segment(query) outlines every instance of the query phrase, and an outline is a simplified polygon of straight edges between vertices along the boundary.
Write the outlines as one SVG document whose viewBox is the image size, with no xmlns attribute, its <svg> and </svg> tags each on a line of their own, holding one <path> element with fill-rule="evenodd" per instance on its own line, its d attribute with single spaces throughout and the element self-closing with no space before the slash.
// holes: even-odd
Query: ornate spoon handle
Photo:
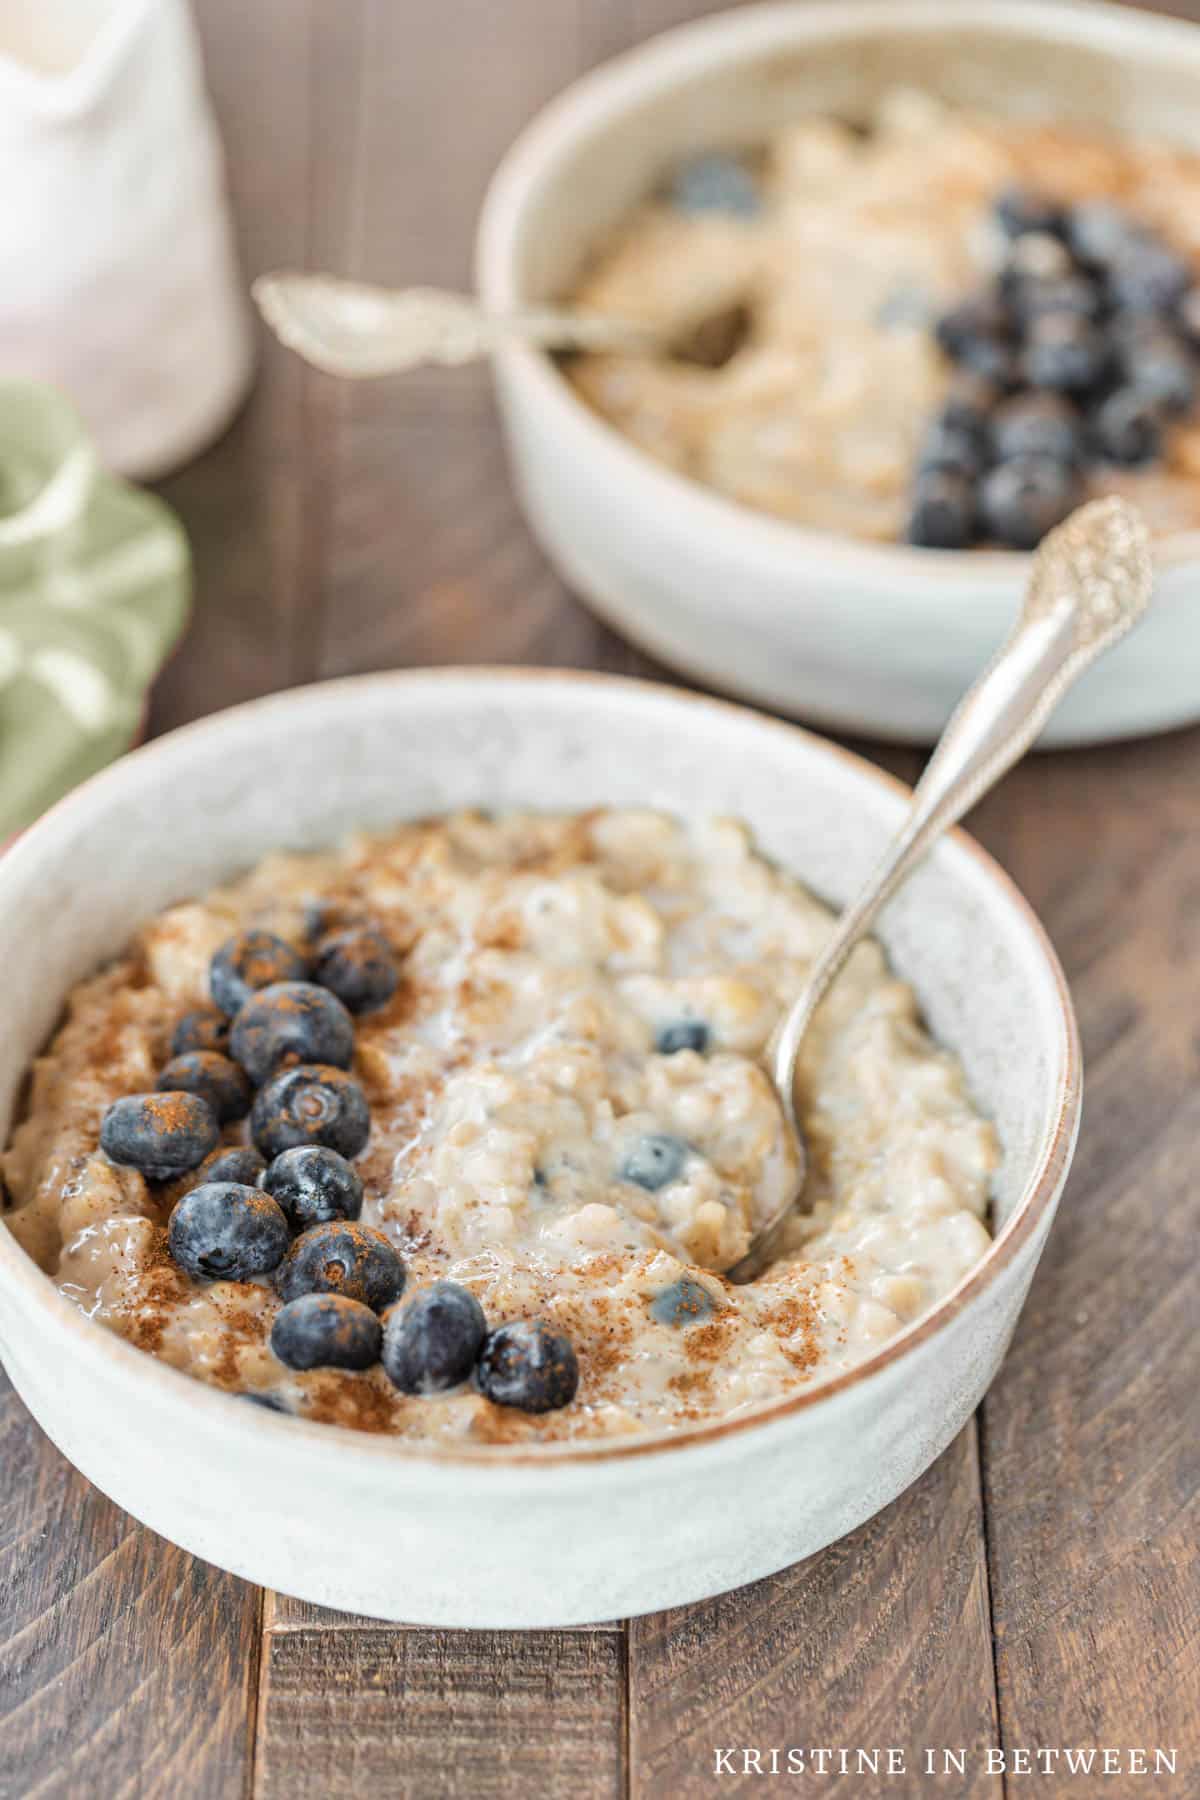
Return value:
<svg viewBox="0 0 1200 1800">
<path fill-rule="evenodd" d="M 1057 704 L 1082 671 L 1131 628 L 1148 604 L 1152 579 L 1150 544 L 1139 514 L 1115 497 L 1086 505 L 1046 538 L 1039 549 L 1022 612 L 1012 634 L 956 708 L 915 790 L 906 821 L 851 905 L 840 915 L 797 1000 L 778 1031 L 773 1052 L 773 1074 L 785 1115 L 803 1149 L 802 1131 L 795 1104 L 795 1077 L 799 1049 L 818 1007 L 859 941 L 871 928 L 880 910 L 939 836 L 964 816 L 1033 743 Z M 735 1280 L 748 1279 L 760 1267 L 770 1239 L 789 1206 L 764 1226 L 745 1257 L 728 1274 Z"/>
</svg>

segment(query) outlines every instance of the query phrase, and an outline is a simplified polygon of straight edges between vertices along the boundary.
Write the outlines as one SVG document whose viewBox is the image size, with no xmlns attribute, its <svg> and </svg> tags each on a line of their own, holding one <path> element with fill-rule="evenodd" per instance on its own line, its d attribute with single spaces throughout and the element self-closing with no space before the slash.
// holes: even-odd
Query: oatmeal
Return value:
<svg viewBox="0 0 1200 1800">
<path fill-rule="evenodd" d="M 151 920 L 122 959 L 73 991 L 59 1032 L 35 1067 L 26 1113 L 3 1160 L 16 1236 L 86 1315 L 193 1376 L 298 1415 L 421 1439 L 507 1442 L 644 1433 L 735 1414 L 855 1364 L 946 1294 L 983 1256 L 995 1134 L 972 1105 L 959 1063 L 925 1034 L 914 998 L 872 941 L 859 946 L 806 1041 L 799 1079 L 810 1163 L 805 1204 L 765 1277 L 737 1288 L 721 1277 L 794 1184 L 796 1159 L 763 1061 L 774 1026 L 830 929 L 829 913 L 728 820 L 690 826 L 654 812 L 600 811 L 576 816 L 466 814 L 354 839 L 335 853 L 271 856 L 241 881 Z M 226 1073 L 233 1059 L 259 1083 L 248 1118 Z"/>
<path fill-rule="evenodd" d="M 1200 332 L 1200 156 L 1167 145 L 1030 120 L 1006 121 L 954 110 L 921 93 L 891 94 L 865 132 L 829 118 L 803 118 L 752 156 L 713 155 L 690 162 L 606 244 L 571 299 L 578 308 L 659 326 L 680 353 L 584 355 L 568 364 L 569 377 L 588 402 L 654 458 L 745 505 L 833 533 L 954 548 L 985 540 L 1026 548 L 1079 501 L 1116 491 L 1138 502 L 1159 534 L 1200 525 L 1200 420 L 1196 418 L 1194 352 Z M 696 329 L 704 324 L 709 343 L 725 337 L 715 356 L 696 355 Z M 969 375 L 967 395 L 953 387 L 955 363 Z"/>
</svg>

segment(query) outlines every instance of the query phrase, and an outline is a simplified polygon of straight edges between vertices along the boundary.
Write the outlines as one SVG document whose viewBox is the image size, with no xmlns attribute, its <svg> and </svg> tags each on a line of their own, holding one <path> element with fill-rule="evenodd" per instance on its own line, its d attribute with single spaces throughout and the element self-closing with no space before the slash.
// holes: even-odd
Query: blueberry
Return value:
<svg viewBox="0 0 1200 1800">
<path fill-rule="evenodd" d="M 1137 389 L 1127 386 L 1116 390 L 1104 400 L 1094 415 L 1092 428 L 1096 449 L 1101 456 L 1118 464 L 1133 466 L 1151 461 L 1161 453 L 1163 438 L 1161 413 L 1157 406 Z"/>
<path fill-rule="evenodd" d="M 928 470 L 947 470 L 969 478 L 977 476 L 982 466 L 983 452 L 981 435 L 972 429 L 950 424 L 938 418 L 926 431 L 918 446 L 916 458 L 918 473 Z"/>
<path fill-rule="evenodd" d="M 1008 236 L 1015 238 L 1027 233 L 1041 233 L 1056 234 L 1063 228 L 1064 218 L 1062 207 L 1038 190 L 1023 185 L 1013 184 L 1004 188 L 997 196 L 993 204 L 993 213 L 998 223 Z"/>
<path fill-rule="evenodd" d="M 1074 314 L 1092 321 L 1098 319 L 1103 309 L 1103 296 L 1097 284 L 1081 275 L 1060 278 L 1027 280 L 1019 284 L 1015 291 L 1015 302 L 1024 320 L 1028 321 L 1047 313 Z"/>
<path fill-rule="evenodd" d="M 178 1091 L 129 1096 L 116 1100 L 105 1112 L 100 1131 L 100 1145 L 113 1162 L 133 1167 L 151 1179 L 169 1180 L 197 1166 L 216 1146 L 219 1134 L 217 1119 L 208 1103 L 193 1093 Z"/>
<path fill-rule="evenodd" d="M 1121 347 L 1121 361 L 1124 374 L 1129 384 L 1167 413 L 1182 413 L 1190 409 L 1196 397 L 1196 363 L 1190 351 L 1177 335 L 1165 329 L 1153 329 L 1127 336 Z"/>
<path fill-rule="evenodd" d="M 270 1165 L 260 1184 L 280 1205 L 294 1231 L 302 1231 L 314 1225 L 337 1219 L 357 1219 L 361 1212 L 363 1196 L 362 1182 L 350 1163 L 332 1149 L 318 1145 L 302 1145 L 281 1153 Z"/>
<path fill-rule="evenodd" d="M 1044 313 L 1031 321 L 1021 358 L 1021 370 L 1026 380 L 1034 387 L 1070 392 L 1080 392 L 1095 387 L 1104 374 L 1109 362 L 1109 346 L 1102 332 L 1088 320 L 1073 312 Z"/>
<path fill-rule="evenodd" d="M 393 1308 L 386 1319 L 382 1358 L 385 1371 L 397 1388 L 406 1393 L 428 1395 L 447 1391 L 465 1382 L 477 1362 L 487 1331 L 484 1311 L 475 1296 L 462 1286 L 444 1279 L 421 1291 L 403 1306 Z"/>
<path fill-rule="evenodd" d="M 179 1020 L 171 1039 L 171 1053 L 173 1057 L 200 1050 L 228 1055 L 230 1020 L 216 1007 L 202 1007 L 189 1012 Z"/>
<path fill-rule="evenodd" d="M 980 496 L 982 515 L 988 535 L 1004 545 L 1020 549 L 1032 549 L 1050 529 L 1062 521 L 1076 504 L 1079 494 L 1078 474 L 1071 466 L 1045 455 L 1014 457 L 993 469 L 982 483 Z"/>
<path fill-rule="evenodd" d="M 1106 268 L 1125 254 L 1141 235 L 1140 227 L 1120 207 L 1106 200 L 1080 202 L 1068 210 L 1065 221 L 1066 241 L 1074 254 L 1083 264 L 1100 269 Z"/>
<path fill-rule="evenodd" d="M 1114 307 L 1137 313 L 1169 313 L 1180 303 L 1192 285 L 1194 272 L 1188 262 L 1160 242 L 1132 243 L 1114 262 L 1108 272 L 1109 294 Z"/>
<path fill-rule="evenodd" d="M 283 982 L 263 988 L 248 999 L 235 1018 L 231 1035 L 231 1052 L 257 1085 L 261 1084 L 285 1064 L 316 1063 L 348 1069 L 354 1055 L 354 1028 L 352 1019 L 340 1000 L 321 986 L 305 982 Z"/>
<path fill-rule="evenodd" d="M 916 546 L 943 549 L 960 549 L 971 545 L 975 531 L 976 506 L 974 485 L 962 472 L 942 469 L 921 471 L 914 485 L 907 533 L 909 542 Z"/>
<path fill-rule="evenodd" d="M 388 941 L 378 929 L 371 927 L 356 927 L 326 937 L 317 945 L 315 979 L 335 995 L 351 1012 L 358 1013 L 381 1007 L 390 999 L 398 984 L 399 976 L 396 961 Z"/>
<path fill-rule="evenodd" d="M 1078 413 L 1069 401 L 1057 394 L 1039 393 L 1016 396 L 998 409 L 992 421 L 991 441 L 994 458 L 999 462 L 1026 455 L 1046 455 L 1065 463 L 1079 462 L 1083 455 L 1083 431 Z"/>
<path fill-rule="evenodd" d="M 209 974 L 210 991 L 217 1006 L 231 1017 L 237 1013 L 254 991 L 280 982 L 304 980 L 308 972 L 306 961 L 295 948 L 270 932 L 252 930 L 237 934 L 220 947 L 211 960 Z"/>
<path fill-rule="evenodd" d="M 201 1182 L 232 1182 L 245 1186 L 258 1186 L 267 1165 L 261 1155 L 253 1148 L 246 1146 L 235 1146 L 215 1151 L 201 1163 L 198 1173 Z"/>
<path fill-rule="evenodd" d="M 570 1340 L 541 1321 L 519 1321 L 500 1326 L 486 1337 L 479 1360 L 477 1378 L 482 1393 L 494 1403 L 537 1414 L 568 1405 L 577 1392 L 579 1373 L 576 1355 Z"/>
<path fill-rule="evenodd" d="M 970 298 L 939 318 L 934 332 L 943 351 L 955 361 L 987 380 L 1006 387 L 1014 374 L 1014 355 L 1011 340 L 1013 319 L 997 294 L 988 291 Z"/>
<path fill-rule="evenodd" d="M 158 1089 L 191 1093 L 207 1102 L 220 1125 L 245 1117 L 250 1108 L 252 1095 L 251 1085 L 242 1069 L 226 1056 L 214 1051 L 198 1050 L 177 1055 L 162 1069 L 157 1082 Z"/>
<path fill-rule="evenodd" d="M 275 1287 L 286 1303 L 306 1294 L 335 1293 L 360 1302 L 377 1312 L 392 1304 L 403 1293 L 406 1277 L 405 1263 L 386 1236 L 376 1229 L 342 1221 L 332 1221 L 311 1227 L 295 1240 L 278 1269 Z"/>
<path fill-rule="evenodd" d="M 953 376 L 937 420 L 948 427 L 969 432 L 978 438 L 982 438 L 986 432 L 990 416 L 1000 399 L 1000 390 L 993 384 L 967 370 L 958 370 Z"/>
<path fill-rule="evenodd" d="M 230 1182 L 209 1182 L 191 1189 L 176 1205 L 169 1219 L 168 1244 L 171 1256 L 178 1266 L 195 1279 L 247 1281 L 277 1269 L 287 1251 L 291 1239 L 285 1218 L 276 1203 L 258 1189 Z"/>
<path fill-rule="evenodd" d="M 681 1051 L 688 1050 L 703 1054 L 707 1049 L 710 1035 L 708 1026 L 701 1020 L 685 1018 L 664 1026 L 658 1036 L 656 1048 L 660 1054 L 671 1055 Z"/>
<path fill-rule="evenodd" d="M 705 153 L 690 158 L 676 169 L 669 191 L 670 203 L 680 211 L 691 214 L 710 212 L 725 213 L 744 218 L 754 217 L 761 209 L 757 185 L 744 163 L 734 155 L 722 153 Z"/>
<path fill-rule="evenodd" d="M 653 1192 L 678 1178 L 684 1166 L 688 1153 L 688 1145 L 678 1137 L 664 1133 L 649 1133 L 636 1141 L 627 1152 L 618 1172 L 619 1178 Z"/>
<path fill-rule="evenodd" d="M 278 1359 L 294 1370 L 334 1367 L 354 1370 L 366 1370 L 379 1360 L 383 1332 L 377 1317 L 368 1307 L 353 1299 L 334 1293 L 307 1293 L 283 1306 L 273 1322 L 269 1345 Z"/>
<path fill-rule="evenodd" d="M 257 1147 L 269 1161 L 290 1148 L 305 1144 L 322 1144 L 351 1159 L 365 1146 L 369 1133 L 371 1116 L 360 1084 L 341 1070 L 324 1064 L 296 1066 L 277 1075 L 257 1095 L 251 1113 L 251 1134 Z"/>
<path fill-rule="evenodd" d="M 650 1302 L 649 1309 L 651 1316 L 660 1324 L 678 1328 L 702 1321 L 713 1314 L 716 1309 L 714 1301 L 706 1288 L 692 1277 L 684 1276 L 659 1292 Z"/>
</svg>

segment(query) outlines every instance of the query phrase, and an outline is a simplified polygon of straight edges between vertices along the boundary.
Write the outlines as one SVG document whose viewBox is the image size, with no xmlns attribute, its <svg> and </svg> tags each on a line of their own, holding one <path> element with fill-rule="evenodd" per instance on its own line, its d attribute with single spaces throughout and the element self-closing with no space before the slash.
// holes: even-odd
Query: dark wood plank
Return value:
<svg viewBox="0 0 1200 1800">
<path fill-rule="evenodd" d="M 1190 731 L 1145 744 L 1036 759 L 1016 772 L 980 812 L 979 834 L 1001 855 L 1049 925 L 1073 984 L 1086 1051 L 1085 1120 L 1075 1170 L 1015 1344 L 985 1407 L 985 1475 L 1003 1737 L 1005 1745 L 1173 1745 L 1179 1750 L 1179 1780 L 1156 1782 L 1156 1792 L 1196 1792 L 1200 1687 L 1200 1393 L 1196 1378 L 1195 1252 L 1200 1236 L 1200 1190 L 1193 1176 L 1200 1124 L 1200 1040 L 1190 971 L 1200 951 L 1200 883 L 1196 866 L 1195 789 L 1200 733 Z"/>
<path fill-rule="evenodd" d="M 219 444 L 158 486 L 189 532 L 195 569 L 195 605 L 188 639 L 155 687 L 151 729 L 165 729 L 233 703 L 312 678 L 316 645 L 300 623 L 313 608 L 324 482 L 313 452 L 320 422 L 312 417 L 316 385 L 298 359 L 282 354 L 259 326 L 260 363 L 249 401 Z M 249 9 L 233 0 L 198 0 L 195 9 L 225 148 L 243 268 L 248 279 L 270 267 L 308 262 L 315 173 L 310 98 L 317 50 L 311 0 L 264 0 Z"/>
<path fill-rule="evenodd" d="M 614 1632 L 476 1633 L 357 1627 L 271 1631 L 264 1638 L 261 1713 L 255 1792 L 257 1800 L 344 1800 L 370 1793 L 421 1800 L 485 1800 L 535 1794 L 539 1800 L 609 1800 L 623 1792 L 623 1639 Z"/>
<path fill-rule="evenodd" d="M 102 1794 L 106 1800 L 133 1794 L 155 1800 L 224 1800 L 244 1788 L 249 1772 L 260 1606 L 257 1590 L 169 1546 L 130 1520 L 69 1467 L 37 1429 L 0 1372 L 0 1670 L 0 1794 L 12 1800 Z"/>
<path fill-rule="evenodd" d="M 630 1623 L 630 1791 L 639 1794 L 749 1794 L 761 1792 L 771 1746 L 902 1752 L 908 1785 L 879 1758 L 879 1772 L 831 1761 L 826 1773 L 805 1775 L 823 1794 L 868 1797 L 919 1792 L 924 1746 L 969 1747 L 966 1776 L 954 1777 L 956 1795 L 999 1797 L 1000 1779 L 987 1776 L 981 1750 L 995 1741 L 996 1719 L 975 1433 L 970 1425 L 921 1481 L 875 1519 L 832 1548 L 771 1579 L 706 1603 Z M 746 1749 L 762 1751 L 762 1773 L 740 1755 Z M 717 1771 L 716 1752 L 736 1751 Z"/>
</svg>

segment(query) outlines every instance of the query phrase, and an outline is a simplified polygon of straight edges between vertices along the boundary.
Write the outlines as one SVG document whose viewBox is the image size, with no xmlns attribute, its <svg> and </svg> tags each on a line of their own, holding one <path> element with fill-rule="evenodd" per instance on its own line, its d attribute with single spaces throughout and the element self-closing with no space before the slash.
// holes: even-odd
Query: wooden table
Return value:
<svg viewBox="0 0 1200 1800">
<path fill-rule="evenodd" d="M 117 1511 L 62 1461 L 0 1379 L 0 1795 L 325 1798 L 331 1796 L 683 1796 L 761 1791 L 755 1775 L 715 1774 L 716 1747 L 895 1746 L 907 1751 L 906 1777 L 830 1776 L 785 1786 L 846 1795 L 1020 1792 L 1020 1776 L 987 1772 L 986 1747 L 1175 1746 L 1179 1775 L 1152 1783 L 1154 1794 L 1200 1794 L 1200 1408 L 1197 1403 L 1200 1083 L 1200 867 L 1196 855 L 1198 732 L 1142 744 L 1031 760 L 980 811 L 975 826 L 1043 914 L 1075 986 L 1088 1062 L 1088 1111 L 1073 1180 L 1011 1354 L 981 1413 L 916 1488 L 848 1540 L 776 1578 L 698 1607 L 589 1631 L 469 1634 L 380 1626 L 264 1594 L 170 1547 Z M 524 661 L 648 672 L 647 664 L 589 618 L 552 575 L 526 532 L 512 496 L 485 380 L 463 371 L 350 391 L 267 344 L 253 401 L 220 446 L 165 485 L 195 543 L 199 590 L 191 634 L 154 696 L 156 731 L 274 688 L 353 671 L 428 662 Z M 472 221 L 488 171 L 520 122 L 582 67 L 700 8 L 684 0 L 325 0 L 196 0 L 231 166 L 248 273 L 279 264 L 323 266 L 383 280 L 466 281 Z M 967 1773 L 933 1782 L 921 1774 L 923 1746 L 971 1749 Z M 1089 1794 L 1101 1785 L 1054 1774 L 1035 1793 Z M 1144 1779 L 1106 1778 L 1105 1795 L 1142 1793 Z M 879 759 L 911 777 L 916 756 L 887 751 Z"/>
</svg>

